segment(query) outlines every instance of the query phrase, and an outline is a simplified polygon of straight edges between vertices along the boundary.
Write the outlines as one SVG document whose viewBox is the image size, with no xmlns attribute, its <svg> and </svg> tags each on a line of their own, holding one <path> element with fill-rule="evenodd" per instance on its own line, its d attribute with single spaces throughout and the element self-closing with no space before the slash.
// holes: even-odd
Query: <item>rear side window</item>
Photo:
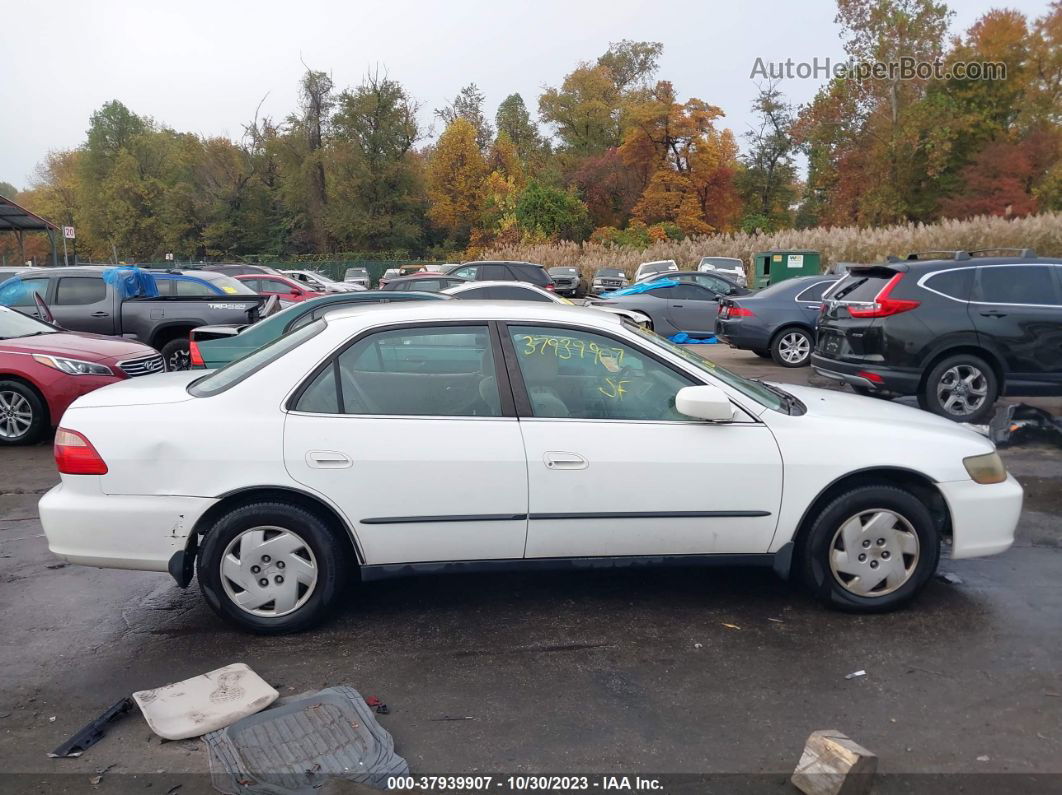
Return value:
<svg viewBox="0 0 1062 795">
<path fill-rule="evenodd" d="M 88 277 L 65 277 L 59 279 L 55 304 L 60 305 L 85 305 L 100 302 L 106 297 L 106 286 L 102 278 Z"/>
<path fill-rule="evenodd" d="M 518 287 L 509 287 L 497 286 L 491 289 L 491 297 L 500 300 L 511 300 L 548 302 L 552 302 L 550 298 L 539 293 L 531 289 L 526 289 Z"/>
<path fill-rule="evenodd" d="M 1020 265 L 1016 266 L 986 266 L 977 269 L 975 296 L 978 301 L 986 303 L 1041 305 L 1059 305 L 1059 301 L 1054 276 L 1050 267 L 1042 265 Z"/>
<path fill-rule="evenodd" d="M 796 297 L 795 301 L 810 302 L 815 302 L 820 301 L 826 289 L 834 283 L 830 281 L 820 282 L 809 287 L 800 292 Z"/>
<path fill-rule="evenodd" d="M 966 268 L 952 270 L 942 271 L 929 275 L 922 284 L 925 288 L 942 294 L 960 301 L 969 301 L 971 289 L 975 269 Z"/>
<path fill-rule="evenodd" d="M 174 285 L 176 289 L 176 295 L 190 297 L 215 295 L 218 293 L 208 285 L 202 282 L 189 280 L 174 280 Z"/>
<path fill-rule="evenodd" d="M 322 331 L 325 327 L 324 320 L 319 320 L 280 337 L 249 354 L 191 383 L 188 388 L 188 392 L 195 397 L 209 397 L 220 393 L 234 386 L 281 357 Z"/>
<path fill-rule="evenodd" d="M 874 301 L 876 297 L 895 274 L 890 272 L 868 274 L 862 273 L 850 275 L 844 278 L 836 290 L 832 292 L 831 298 L 837 300 L 845 302 L 862 302 L 869 303 Z"/>
<path fill-rule="evenodd" d="M 484 287 L 477 287 L 455 293 L 454 297 L 461 299 L 474 299 L 478 300 L 491 298 L 490 288 Z"/>
<path fill-rule="evenodd" d="M 552 278 L 541 268 L 535 265 L 525 264 L 517 264 L 510 266 L 517 279 L 541 286 L 549 284 Z"/>
<path fill-rule="evenodd" d="M 501 264 L 489 264 L 480 266 L 479 271 L 479 279 L 487 281 L 492 280 L 511 280 L 511 275 L 507 267 Z"/>
</svg>

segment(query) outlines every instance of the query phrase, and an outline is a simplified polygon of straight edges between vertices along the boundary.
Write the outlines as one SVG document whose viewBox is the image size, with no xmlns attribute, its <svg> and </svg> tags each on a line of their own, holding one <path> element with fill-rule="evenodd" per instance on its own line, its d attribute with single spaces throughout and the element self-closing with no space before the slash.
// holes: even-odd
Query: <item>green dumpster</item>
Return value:
<svg viewBox="0 0 1062 795">
<path fill-rule="evenodd" d="M 821 256 L 819 252 L 808 250 L 772 250 L 754 254 L 753 261 L 755 287 L 765 287 L 789 278 L 819 274 L 821 270 Z"/>
</svg>

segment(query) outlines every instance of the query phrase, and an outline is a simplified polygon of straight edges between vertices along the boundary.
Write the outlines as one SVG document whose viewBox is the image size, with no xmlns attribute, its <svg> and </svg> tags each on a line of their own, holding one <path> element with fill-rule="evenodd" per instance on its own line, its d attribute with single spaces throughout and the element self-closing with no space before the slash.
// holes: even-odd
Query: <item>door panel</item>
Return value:
<svg viewBox="0 0 1062 795">
<path fill-rule="evenodd" d="M 682 331 L 697 333 L 713 333 L 718 306 L 714 293 L 697 285 L 683 284 L 667 289 L 668 303 L 668 320 L 673 326 Z"/>
<path fill-rule="evenodd" d="M 53 315 L 58 323 L 66 329 L 108 335 L 114 335 L 116 327 L 114 288 L 109 288 L 101 277 L 62 276 L 58 279 L 53 301 L 50 305 Z"/>
</svg>

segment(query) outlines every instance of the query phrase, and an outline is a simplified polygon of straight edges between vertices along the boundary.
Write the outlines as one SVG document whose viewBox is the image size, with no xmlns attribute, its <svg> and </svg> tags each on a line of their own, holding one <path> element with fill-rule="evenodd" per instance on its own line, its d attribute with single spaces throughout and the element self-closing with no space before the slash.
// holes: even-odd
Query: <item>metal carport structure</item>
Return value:
<svg viewBox="0 0 1062 795">
<path fill-rule="evenodd" d="M 45 232 L 48 236 L 51 246 L 51 257 L 53 266 L 57 265 L 56 235 L 60 230 L 55 224 L 29 211 L 7 198 L 0 196 L 0 233 L 7 232 L 14 232 L 19 246 L 20 265 L 25 262 L 24 232 Z"/>
</svg>

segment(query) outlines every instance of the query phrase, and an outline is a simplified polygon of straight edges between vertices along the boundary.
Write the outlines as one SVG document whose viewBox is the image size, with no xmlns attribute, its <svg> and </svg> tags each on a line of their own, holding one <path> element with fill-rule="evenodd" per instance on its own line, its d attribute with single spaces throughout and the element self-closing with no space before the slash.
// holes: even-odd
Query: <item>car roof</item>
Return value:
<svg viewBox="0 0 1062 795">
<path fill-rule="evenodd" d="M 884 262 L 853 265 L 849 267 L 849 273 L 877 269 L 884 269 L 901 272 L 921 273 L 952 268 L 966 268 L 990 265 L 1062 265 L 1062 259 L 1046 257 L 1026 257 L 1016 253 L 1011 256 L 970 256 L 951 258 L 897 259 Z"/>
<path fill-rule="evenodd" d="M 622 323 L 622 318 L 614 314 L 572 305 L 521 301 L 484 301 L 415 301 L 378 305 L 369 313 L 358 307 L 340 308 L 327 312 L 324 316 L 328 323 L 344 323 L 349 321 L 360 326 L 377 325 L 372 319 L 381 317 L 381 313 L 387 313 L 387 323 L 446 321 L 464 320 L 471 321 L 500 320 L 525 323 L 575 322 L 607 329 L 614 328 Z"/>
</svg>

